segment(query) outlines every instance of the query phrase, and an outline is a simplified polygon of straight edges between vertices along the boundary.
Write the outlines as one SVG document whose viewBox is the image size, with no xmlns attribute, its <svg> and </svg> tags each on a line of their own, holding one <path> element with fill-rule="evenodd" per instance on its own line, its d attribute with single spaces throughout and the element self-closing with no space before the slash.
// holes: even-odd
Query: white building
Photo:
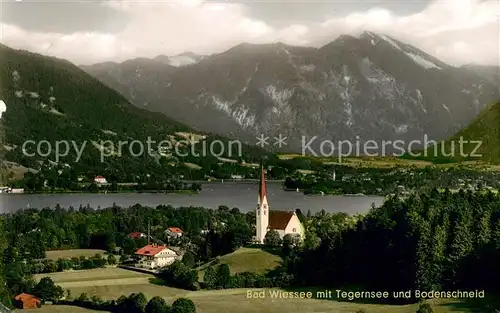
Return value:
<svg viewBox="0 0 500 313">
<path fill-rule="evenodd" d="M 295 212 L 296 211 L 270 211 L 269 208 L 267 196 L 267 191 L 264 170 L 262 167 L 259 185 L 259 192 L 258 205 L 256 211 L 256 232 L 255 241 L 262 244 L 266 235 L 269 230 L 276 230 L 282 239 L 287 234 L 299 235 L 302 240 L 304 239 L 305 230 L 303 226 Z"/>
<path fill-rule="evenodd" d="M 139 249 L 134 254 L 139 257 L 139 261 L 136 263 L 136 267 L 139 267 L 149 269 L 155 269 L 167 266 L 173 263 L 175 260 L 180 259 L 179 255 L 174 251 L 166 246 L 163 246 L 152 244 Z"/>
<path fill-rule="evenodd" d="M 166 231 L 165 229 L 165 234 L 166 234 L 171 237 L 176 238 L 182 237 L 183 233 L 183 232 L 180 228 L 176 227 L 169 227 Z"/>
<path fill-rule="evenodd" d="M 100 184 L 107 184 L 107 179 L 106 181 L 105 177 L 101 176 L 96 176 L 94 180 L 95 183 Z"/>
</svg>

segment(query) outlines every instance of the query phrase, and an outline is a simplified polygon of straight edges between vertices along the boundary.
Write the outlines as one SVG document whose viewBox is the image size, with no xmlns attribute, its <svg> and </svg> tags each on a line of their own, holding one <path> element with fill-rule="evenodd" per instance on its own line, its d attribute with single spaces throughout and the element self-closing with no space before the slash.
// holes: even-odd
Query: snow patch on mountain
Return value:
<svg viewBox="0 0 500 313">
<path fill-rule="evenodd" d="M 414 62 L 426 69 L 435 68 L 440 69 L 442 68 L 438 66 L 432 62 L 423 58 L 422 56 L 413 53 L 407 52 L 405 52 Z"/>
<path fill-rule="evenodd" d="M 179 56 L 175 56 L 169 57 L 169 65 L 176 67 L 178 67 L 190 65 L 198 63 L 198 60 L 195 59 L 191 57 L 182 55 L 177 55 Z"/>
<path fill-rule="evenodd" d="M 256 119 L 255 115 L 251 115 L 249 109 L 243 106 L 239 108 L 238 108 L 232 112 L 231 116 L 235 119 L 237 123 L 243 127 L 244 129 L 247 128 L 255 126 L 255 123 Z"/>
<path fill-rule="evenodd" d="M 251 127 L 255 126 L 256 121 L 256 117 L 250 113 L 250 109 L 244 106 L 241 106 L 233 110 L 233 105 L 237 102 L 235 101 L 231 102 L 225 101 L 214 95 L 212 98 L 212 102 L 216 108 L 235 120 L 237 123 L 245 129 Z"/>
<path fill-rule="evenodd" d="M 395 48 L 403 52 L 405 51 L 397 44 L 397 43 L 387 36 L 385 35 L 379 35 L 380 37 Z"/>
<path fill-rule="evenodd" d="M 269 85 L 265 87 L 265 94 L 272 99 L 272 101 L 280 107 L 282 107 L 288 104 L 288 102 L 293 95 L 295 90 L 293 89 L 289 89 L 283 88 L 281 91 L 279 87 L 278 87 L 274 85 Z"/>
<path fill-rule="evenodd" d="M 347 117 L 346 125 L 348 126 L 352 126 L 354 122 L 353 118 L 352 105 L 349 101 L 345 101 L 347 102 L 344 102 L 344 112 L 346 113 Z"/>
<path fill-rule="evenodd" d="M 316 66 L 311 64 L 312 65 L 304 65 L 300 67 L 300 70 L 306 72 L 311 72 L 315 70 L 316 68 Z"/>
<path fill-rule="evenodd" d="M 443 103 L 442 106 L 447 112 L 451 114 L 451 112 L 449 108 L 446 104 Z"/>
<path fill-rule="evenodd" d="M 408 130 L 408 125 L 406 124 L 401 124 L 403 125 L 398 125 L 400 126 L 395 127 L 395 132 L 398 134 L 402 134 L 407 132 Z"/>
<path fill-rule="evenodd" d="M 421 110 L 426 114 L 427 114 L 427 111 L 423 104 L 423 99 L 424 99 L 422 94 L 420 90 L 418 89 L 416 89 L 417 97 L 417 102 L 420 106 Z"/>
<path fill-rule="evenodd" d="M 353 107 L 351 102 L 353 97 L 351 97 L 351 90 L 352 90 L 350 85 L 351 81 L 352 81 L 350 76 L 344 74 L 343 79 L 344 83 L 345 81 L 345 86 L 338 86 L 343 89 L 340 94 L 341 97 L 344 101 L 344 113 L 345 113 L 347 117 L 347 122 L 346 120 L 345 124 L 350 127 L 354 124 L 353 110 Z M 348 67 L 345 64 L 343 67 L 343 73 L 346 73 L 348 71 Z"/>
<path fill-rule="evenodd" d="M 369 58 L 365 58 L 361 60 L 360 69 L 363 75 L 367 80 L 369 82 L 374 85 L 375 88 L 377 88 L 382 96 L 387 99 L 395 99 L 395 91 L 397 88 L 396 79 L 392 76 L 377 67 L 371 62 Z"/>
<path fill-rule="evenodd" d="M 216 108 L 222 111 L 231 116 L 231 106 L 232 104 L 230 102 L 219 99 L 216 95 L 212 96 L 212 101 Z"/>
</svg>

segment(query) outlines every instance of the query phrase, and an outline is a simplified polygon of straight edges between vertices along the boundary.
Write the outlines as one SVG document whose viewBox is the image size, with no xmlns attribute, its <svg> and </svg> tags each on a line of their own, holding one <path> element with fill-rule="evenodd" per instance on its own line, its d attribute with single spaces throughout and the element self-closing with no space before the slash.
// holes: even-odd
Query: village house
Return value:
<svg viewBox="0 0 500 313">
<path fill-rule="evenodd" d="M 136 240 L 140 238 L 145 238 L 148 236 L 144 233 L 140 232 L 133 232 L 129 234 L 128 233 L 128 237 L 132 239 Z"/>
<path fill-rule="evenodd" d="M 18 188 L 4 187 L 0 187 L 0 193 L 24 193 L 24 188 Z"/>
<path fill-rule="evenodd" d="M 94 178 L 94 182 L 98 184 L 107 184 L 107 181 L 105 177 L 101 176 L 97 176 Z"/>
<path fill-rule="evenodd" d="M 169 227 L 165 232 L 165 234 L 173 238 L 178 238 L 182 237 L 183 233 L 183 232 L 180 228 L 176 227 Z"/>
<path fill-rule="evenodd" d="M 22 293 L 14 297 L 15 302 L 15 306 L 20 309 L 33 309 L 40 308 L 41 306 L 41 300 L 35 296 L 30 294 L 24 293 Z"/>
<path fill-rule="evenodd" d="M 136 251 L 135 254 L 139 259 L 135 266 L 138 267 L 152 270 L 167 266 L 173 263 L 174 261 L 179 259 L 179 255 L 173 250 L 164 245 L 158 245 L 152 244 L 141 248 Z"/>
<path fill-rule="evenodd" d="M 305 229 L 295 212 L 296 211 L 289 211 L 279 210 L 271 211 L 268 204 L 267 193 L 264 170 L 265 169 L 261 168 L 261 175 L 259 185 L 259 192 L 258 205 L 256 211 L 256 235 L 254 238 L 255 242 L 260 243 L 264 243 L 264 239 L 268 231 L 272 230 L 276 230 L 282 239 L 287 234 L 298 235 L 302 240 L 304 239 Z"/>
</svg>

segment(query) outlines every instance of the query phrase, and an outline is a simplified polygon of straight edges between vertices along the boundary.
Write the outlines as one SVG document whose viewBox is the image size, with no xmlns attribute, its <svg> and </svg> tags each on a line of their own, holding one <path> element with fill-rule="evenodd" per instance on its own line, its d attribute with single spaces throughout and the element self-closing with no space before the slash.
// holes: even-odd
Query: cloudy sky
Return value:
<svg viewBox="0 0 500 313">
<path fill-rule="evenodd" d="M 160 54 L 172 55 L 188 51 L 204 54 L 220 52 L 242 42 L 263 43 L 280 41 L 292 45 L 320 46 L 343 34 L 358 34 L 362 29 L 386 34 L 415 45 L 451 64 L 457 65 L 472 63 L 500 65 L 500 0 L 461 0 L 425 1 L 405 0 L 395 1 L 341 0 L 317 1 L 309 0 L 274 0 L 270 1 L 254 0 L 239 1 L 185 0 L 166 1 L 158 0 L 112 0 L 108 1 L 38 0 L 1 0 L 0 41 L 9 46 L 64 58 L 78 64 L 87 64 L 113 60 L 120 61 L 135 57 L 153 57 Z"/>
</svg>

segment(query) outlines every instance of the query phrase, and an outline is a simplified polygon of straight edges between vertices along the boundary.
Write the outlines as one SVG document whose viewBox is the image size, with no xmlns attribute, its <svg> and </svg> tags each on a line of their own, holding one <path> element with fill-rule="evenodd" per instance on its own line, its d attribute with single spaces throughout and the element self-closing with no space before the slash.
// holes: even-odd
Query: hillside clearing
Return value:
<svg viewBox="0 0 500 313">
<path fill-rule="evenodd" d="M 228 264 L 232 273 L 251 272 L 262 274 L 277 267 L 281 263 L 281 258 L 271 253 L 258 248 L 240 248 L 234 252 L 217 258 L 219 264 Z M 202 279 L 204 269 L 211 265 L 215 265 L 213 261 L 203 265 L 198 268 L 200 277 Z"/>
<path fill-rule="evenodd" d="M 154 276 L 148 274 L 140 273 L 119 268 L 108 268 L 80 271 L 73 271 L 58 273 L 37 275 L 37 278 L 49 276 L 64 289 L 70 289 L 73 297 L 77 297 L 82 293 L 87 293 L 89 297 L 96 295 L 105 300 L 116 299 L 123 295 L 140 292 L 144 293 L 148 299 L 157 296 L 166 298 L 167 302 L 172 303 L 176 298 L 184 297 L 192 299 L 196 305 L 198 313 L 218 313 L 222 312 L 255 313 L 279 313 L 286 311 L 301 313 L 337 312 L 342 313 L 354 312 L 359 309 L 363 309 L 369 313 L 414 313 L 417 309 L 417 304 L 400 306 L 352 303 L 354 302 L 339 302 L 331 300 L 297 299 L 271 298 L 266 289 L 266 298 L 255 299 L 246 297 L 248 291 L 260 291 L 264 289 L 237 289 L 198 291 L 190 291 L 149 283 Z M 224 257 L 234 264 L 239 264 L 244 257 L 249 257 L 253 260 L 262 260 L 263 255 L 270 259 L 266 252 L 259 249 L 244 248 Z M 457 300 L 434 300 L 434 309 L 436 313 L 463 312 L 462 304 Z M 46 305 L 35 312 L 44 313 L 93 313 L 97 311 L 68 306 L 56 306 Z M 252 268 L 256 266 L 240 266 L 239 270 Z M 28 312 L 19 310 L 15 312 Z M 311 289 L 312 293 L 317 290 Z"/>
<path fill-rule="evenodd" d="M 58 250 L 46 251 L 46 258 L 48 259 L 57 260 L 63 258 L 69 259 L 75 257 L 79 258 L 79 257 L 83 256 L 84 257 L 92 257 L 98 254 L 102 255 L 106 254 L 106 251 L 97 249 L 70 249 L 68 250 Z"/>
<path fill-rule="evenodd" d="M 49 277 L 57 284 L 61 285 L 62 287 L 66 287 L 70 284 L 78 283 L 82 286 L 91 285 L 104 285 L 119 281 L 122 283 L 128 280 L 141 283 L 148 282 L 149 279 L 154 277 L 154 275 L 113 267 L 111 268 L 101 268 L 86 270 L 80 270 L 60 272 L 44 274 L 38 274 L 34 276 L 37 281 L 44 277 Z"/>
</svg>

